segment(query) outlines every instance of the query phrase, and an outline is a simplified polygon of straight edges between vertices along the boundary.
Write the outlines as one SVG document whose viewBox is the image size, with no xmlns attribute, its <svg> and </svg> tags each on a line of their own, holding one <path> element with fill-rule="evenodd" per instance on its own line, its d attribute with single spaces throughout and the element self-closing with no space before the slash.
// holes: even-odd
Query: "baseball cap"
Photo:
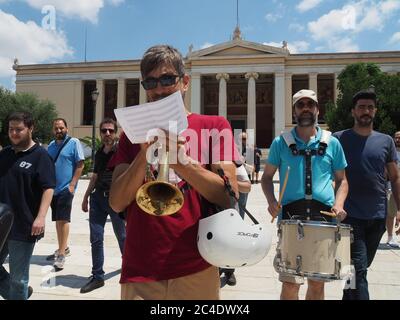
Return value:
<svg viewBox="0 0 400 320">
<path fill-rule="evenodd" d="M 318 103 L 318 101 L 316 93 L 312 90 L 303 89 L 303 90 L 298 91 L 293 97 L 293 107 L 300 99 L 304 98 L 308 98 Z"/>
</svg>

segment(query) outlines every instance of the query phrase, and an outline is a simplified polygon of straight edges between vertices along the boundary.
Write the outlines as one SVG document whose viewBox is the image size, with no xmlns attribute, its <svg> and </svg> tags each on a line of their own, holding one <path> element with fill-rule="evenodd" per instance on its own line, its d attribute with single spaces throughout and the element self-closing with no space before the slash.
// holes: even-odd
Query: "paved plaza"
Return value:
<svg viewBox="0 0 400 320">
<path fill-rule="evenodd" d="M 89 235 L 88 214 L 81 211 L 81 201 L 89 180 L 80 180 L 78 189 L 74 199 L 69 246 L 71 250 L 71 256 L 67 257 L 65 267 L 62 271 L 54 272 L 52 264 L 44 258 L 56 249 L 56 237 L 55 224 L 51 222 L 51 213 L 47 215 L 46 233 L 44 238 L 36 245 L 32 259 L 30 274 L 30 284 L 34 290 L 31 300 L 74 300 L 78 299 L 111 300 L 118 300 L 120 296 L 119 280 L 120 276 L 121 258 L 117 242 L 113 234 L 110 220 L 106 223 L 105 236 L 105 286 L 86 294 L 81 294 L 80 289 L 87 281 L 91 273 L 91 255 Z M 236 270 L 237 285 L 233 287 L 223 286 L 221 293 L 222 299 L 237 300 L 275 300 L 279 299 L 281 285 L 272 264 L 277 241 L 276 226 L 267 215 L 267 202 L 263 195 L 260 184 L 255 184 L 252 188 L 248 201 L 248 210 L 260 221 L 272 229 L 273 235 L 273 244 L 267 256 L 257 265 L 241 268 Z M 371 299 L 388 299 L 392 300 L 400 298 L 400 250 L 394 250 L 382 242 L 374 261 L 368 272 L 368 276 Z M 335 300 L 341 299 L 343 285 L 341 281 L 334 281 L 326 285 L 326 299 Z M 304 299 L 306 286 L 301 287 L 301 298 Z M 278 192 L 278 184 L 275 184 L 275 192 Z M 386 233 L 381 240 L 386 242 Z"/>
</svg>

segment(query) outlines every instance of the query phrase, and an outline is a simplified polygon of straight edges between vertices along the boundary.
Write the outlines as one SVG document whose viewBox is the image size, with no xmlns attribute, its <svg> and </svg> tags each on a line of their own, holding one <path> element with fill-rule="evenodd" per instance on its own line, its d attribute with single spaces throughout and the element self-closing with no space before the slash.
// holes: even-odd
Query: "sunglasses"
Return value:
<svg viewBox="0 0 400 320">
<path fill-rule="evenodd" d="M 115 133 L 115 130 L 113 129 L 106 129 L 104 128 L 100 130 L 102 132 L 100 133 L 106 134 L 107 132 L 107 131 L 111 134 Z"/>
<path fill-rule="evenodd" d="M 143 80 L 141 83 L 144 89 L 147 90 L 155 89 L 157 87 L 158 81 L 162 87 L 166 87 L 171 86 L 176 84 L 176 79 L 179 79 L 183 76 L 175 75 L 171 75 L 165 74 L 158 78 L 153 78 L 151 77 Z"/>
</svg>

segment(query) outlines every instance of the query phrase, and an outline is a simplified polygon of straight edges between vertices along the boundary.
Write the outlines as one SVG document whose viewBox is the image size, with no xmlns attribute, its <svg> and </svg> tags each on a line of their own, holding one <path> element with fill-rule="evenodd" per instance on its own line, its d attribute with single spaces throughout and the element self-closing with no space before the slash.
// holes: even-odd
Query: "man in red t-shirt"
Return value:
<svg viewBox="0 0 400 320">
<path fill-rule="evenodd" d="M 156 216 L 150 215 L 141 210 L 135 200 L 136 192 L 144 183 L 147 164 L 146 154 L 149 144 L 132 144 L 123 133 L 120 138 L 119 147 L 110 164 L 114 171 L 109 201 L 112 208 L 117 212 L 127 210 L 127 234 L 123 256 L 121 280 L 121 298 L 125 300 L 130 299 L 219 299 L 220 278 L 217 267 L 211 266 L 201 257 L 197 248 L 197 239 L 198 223 L 201 218 L 202 206 L 205 199 L 224 208 L 231 207 L 230 199 L 225 189 L 223 180 L 215 173 L 222 166 L 236 193 L 237 189 L 234 160 L 237 159 L 231 127 L 224 117 L 193 114 L 187 111 L 188 129 L 178 138 L 186 140 L 185 144 L 177 144 L 178 139 L 166 139 L 167 149 L 176 151 L 178 160 L 175 164 L 171 163 L 170 168 L 174 170 L 180 181 L 178 185 L 184 196 L 184 205 L 176 214 L 165 216 Z M 175 49 L 165 44 L 147 49 L 141 62 L 142 83 L 150 102 L 159 100 L 179 91 L 184 95 L 188 88 L 190 79 L 185 72 L 182 55 Z M 211 160 L 211 171 L 204 166 Z"/>
</svg>

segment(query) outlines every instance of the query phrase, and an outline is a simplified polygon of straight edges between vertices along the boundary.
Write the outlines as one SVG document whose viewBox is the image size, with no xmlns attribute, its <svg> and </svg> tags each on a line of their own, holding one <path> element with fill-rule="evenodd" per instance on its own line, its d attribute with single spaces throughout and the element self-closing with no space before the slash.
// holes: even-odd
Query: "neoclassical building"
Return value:
<svg viewBox="0 0 400 320">
<path fill-rule="evenodd" d="M 212 115 L 222 115 L 229 120 L 234 129 L 254 129 L 256 142 L 259 147 L 268 148 L 273 138 L 283 130 L 293 126 L 291 96 L 300 89 L 308 88 L 317 92 L 320 103 L 320 112 L 319 123 L 324 124 L 325 103 L 338 99 L 337 78 L 346 65 L 358 62 L 373 62 L 378 64 L 385 73 L 400 73 L 400 51 L 374 52 L 290 54 L 284 41 L 282 48 L 246 41 L 241 38 L 240 30 L 236 27 L 233 40 L 194 52 L 191 45 L 185 59 L 187 71 L 191 77 L 191 86 L 185 98 L 185 105 L 193 112 Z M 96 125 L 106 116 L 114 116 L 113 110 L 146 102 L 146 94 L 140 84 L 140 60 L 129 60 L 125 61 L 108 61 L 30 65 L 13 65 L 16 72 L 16 92 L 32 92 L 38 94 L 40 98 L 52 100 L 56 105 L 60 116 L 66 119 L 72 135 L 79 137 L 90 136 L 93 118 L 93 105 L 90 93 L 97 88 L 100 94 L 96 107 Z"/>
</svg>

